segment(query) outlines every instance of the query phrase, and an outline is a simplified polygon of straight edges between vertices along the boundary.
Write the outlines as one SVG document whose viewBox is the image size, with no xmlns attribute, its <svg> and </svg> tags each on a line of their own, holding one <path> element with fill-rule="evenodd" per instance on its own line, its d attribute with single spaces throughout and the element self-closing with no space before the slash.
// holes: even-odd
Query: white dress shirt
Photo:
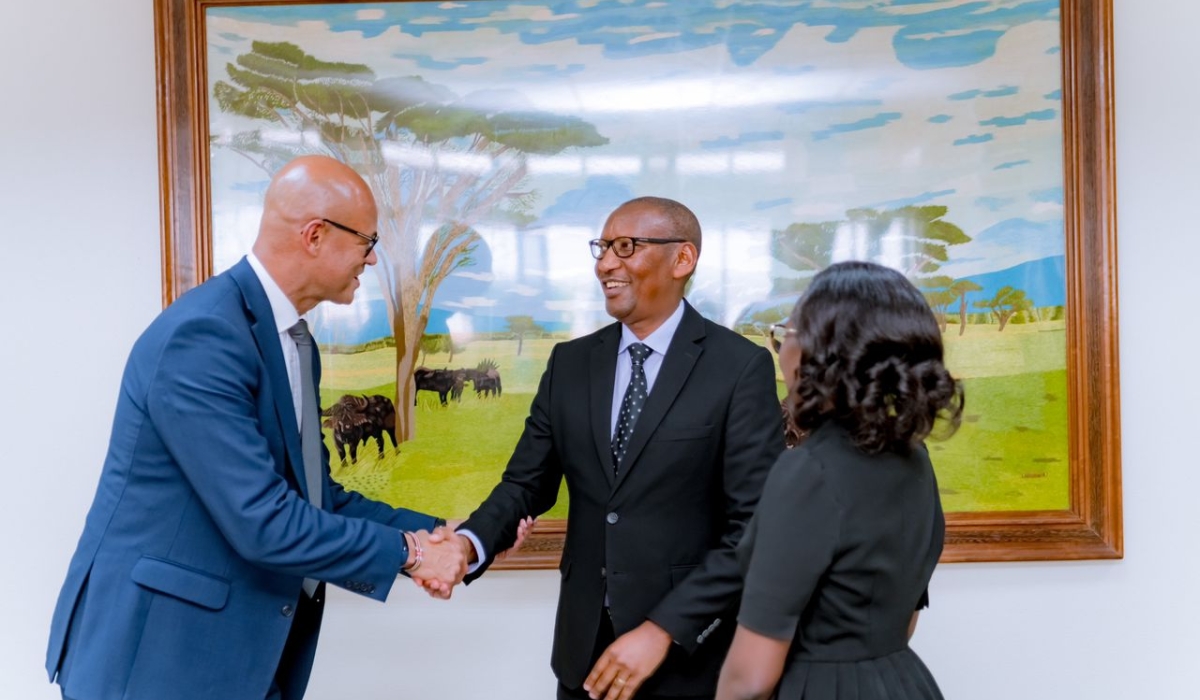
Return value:
<svg viewBox="0 0 1200 700">
<path fill-rule="evenodd" d="M 290 389 L 298 428 L 302 423 L 301 407 L 302 401 L 299 372 L 299 350 L 289 331 L 302 317 L 282 290 L 269 274 L 254 253 L 250 252 L 247 256 L 247 260 L 261 283 L 268 298 L 275 321 L 287 371 Z M 461 532 L 470 539 L 477 552 L 482 552 L 482 545 L 473 533 Z M 482 559 L 468 567 L 468 572 L 472 572 L 482 565 Z"/>
<path fill-rule="evenodd" d="M 628 349 L 630 345 L 639 342 L 650 347 L 653 352 L 644 361 L 643 368 L 647 382 L 647 396 L 651 392 L 669 346 L 680 324 L 684 310 L 684 302 L 680 301 L 679 307 L 658 328 L 644 339 L 640 339 L 626 326 L 622 326 L 621 340 L 618 346 L 618 356 L 613 391 L 613 398 L 611 410 L 610 435 L 614 435 L 622 402 L 632 374 L 632 363 Z"/>
</svg>

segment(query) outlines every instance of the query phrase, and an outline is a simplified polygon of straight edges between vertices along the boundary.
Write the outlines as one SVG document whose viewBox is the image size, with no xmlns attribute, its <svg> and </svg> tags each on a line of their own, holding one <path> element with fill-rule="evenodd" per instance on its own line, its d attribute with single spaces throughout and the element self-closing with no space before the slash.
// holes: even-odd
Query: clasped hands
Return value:
<svg viewBox="0 0 1200 700">
<path fill-rule="evenodd" d="M 414 559 L 414 552 L 410 550 L 406 571 L 416 584 L 426 590 L 431 596 L 442 599 L 449 599 L 455 586 L 461 582 L 471 564 L 477 561 L 479 557 L 471 540 L 455 531 L 462 521 L 447 521 L 447 524 L 430 532 L 423 530 L 410 534 L 416 538 L 420 551 L 420 562 Z M 496 560 L 502 560 L 521 546 L 536 521 L 531 517 L 526 517 L 519 521 L 517 539 L 511 548 L 497 555 Z"/>
</svg>

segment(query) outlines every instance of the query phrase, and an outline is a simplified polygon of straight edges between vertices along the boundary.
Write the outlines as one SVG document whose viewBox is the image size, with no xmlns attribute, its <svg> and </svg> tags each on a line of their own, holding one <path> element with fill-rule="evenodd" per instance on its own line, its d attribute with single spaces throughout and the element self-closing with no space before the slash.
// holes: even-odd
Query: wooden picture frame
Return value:
<svg viewBox="0 0 1200 700">
<path fill-rule="evenodd" d="M 1070 508 L 1059 511 L 1009 511 L 949 513 L 944 562 L 981 561 L 1110 559 L 1123 557 L 1120 455 L 1116 234 L 1111 0 L 1062 0 L 1061 11 L 1064 212 L 1067 270 L 1067 369 L 1069 402 Z M 161 185 L 163 297 L 164 306 L 211 275 L 213 258 L 209 173 L 208 102 L 204 55 L 206 10 L 212 7 L 249 4 L 242 0 L 155 0 L 155 14 Z M 503 563 L 503 568 L 549 568 L 557 565 L 565 533 L 565 521 L 542 521 L 520 554 Z M 258 5 L 299 4 L 296 0 L 268 0 Z"/>
</svg>

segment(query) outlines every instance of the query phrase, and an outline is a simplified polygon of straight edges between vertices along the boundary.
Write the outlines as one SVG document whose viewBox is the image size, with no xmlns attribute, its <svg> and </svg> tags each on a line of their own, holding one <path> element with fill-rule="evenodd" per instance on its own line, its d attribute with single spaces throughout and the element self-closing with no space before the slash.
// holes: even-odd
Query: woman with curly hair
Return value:
<svg viewBox="0 0 1200 700">
<path fill-rule="evenodd" d="M 777 697 L 781 700 L 930 700 L 943 698 L 930 672 L 908 645 L 920 609 L 928 604 L 927 587 L 943 546 L 945 524 L 934 472 L 923 440 L 937 427 L 950 435 L 959 425 L 963 404 L 963 389 L 944 367 L 940 328 L 923 295 L 899 272 L 871 263 L 845 261 L 820 272 L 796 304 L 786 326 L 777 327 L 772 335 L 786 382 L 792 419 L 805 436 L 800 445 L 782 454 L 774 466 L 755 515 L 737 549 L 745 584 L 736 633 L 720 675 L 717 700 Z"/>
</svg>

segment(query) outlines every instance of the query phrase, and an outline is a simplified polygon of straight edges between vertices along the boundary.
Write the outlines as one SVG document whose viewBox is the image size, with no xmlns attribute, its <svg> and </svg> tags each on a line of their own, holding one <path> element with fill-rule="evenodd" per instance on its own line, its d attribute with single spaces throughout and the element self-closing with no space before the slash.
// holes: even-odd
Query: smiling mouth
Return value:
<svg viewBox="0 0 1200 700">
<path fill-rule="evenodd" d="M 612 280 L 608 280 L 603 283 L 603 288 L 607 290 L 614 289 L 622 288 L 628 286 L 629 282 L 624 282 Z"/>
</svg>

